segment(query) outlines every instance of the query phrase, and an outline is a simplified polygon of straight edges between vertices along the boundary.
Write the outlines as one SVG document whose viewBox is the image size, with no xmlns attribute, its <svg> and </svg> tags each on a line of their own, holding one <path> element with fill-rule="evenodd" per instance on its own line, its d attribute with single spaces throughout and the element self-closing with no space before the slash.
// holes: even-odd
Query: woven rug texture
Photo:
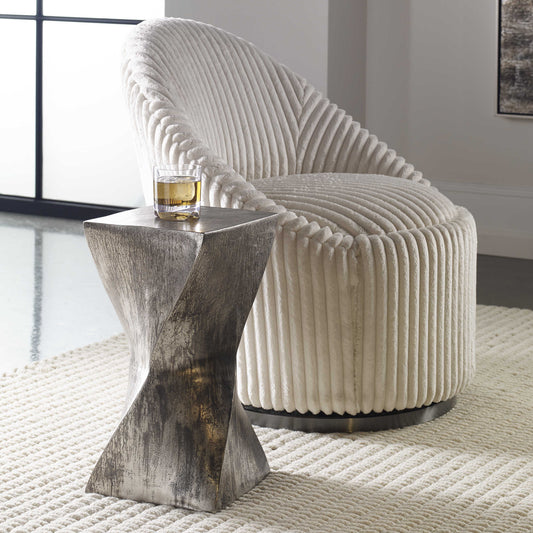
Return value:
<svg viewBox="0 0 533 533">
<path fill-rule="evenodd" d="M 313 434 L 255 427 L 273 471 L 263 482 L 228 508 L 216 514 L 197 512 L 83 493 L 91 471 L 119 419 L 127 385 L 128 349 L 123 335 L 31 365 L 0 377 L 0 532 L 323 532 L 424 532 L 533 532 L 533 311 L 478 306 L 477 371 L 473 385 L 459 397 L 457 407 L 439 419 L 417 426 L 374 433 L 336 434 Z"/>
</svg>

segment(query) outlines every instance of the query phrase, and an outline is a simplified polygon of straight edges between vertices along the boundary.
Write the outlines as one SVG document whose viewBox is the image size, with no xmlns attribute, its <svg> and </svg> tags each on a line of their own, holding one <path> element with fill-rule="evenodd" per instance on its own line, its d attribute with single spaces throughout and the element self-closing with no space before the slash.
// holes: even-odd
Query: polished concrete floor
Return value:
<svg viewBox="0 0 533 533">
<path fill-rule="evenodd" d="M 77 221 L 4 213 L 0 213 L 0 364 L 0 373 L 40 359 L 104 339 L 123 331 L 99 279 L 83 235 L 82 223 Z M 533 309 L 533 261 L 486 256 L 478 256 L 478 303 Z"/>
<path fill-rule="evenodd" d="M 121 332 L 122 328 L 102 286 L 83 235 L 82 223 L 77 221 L 4 213 L 0 213 L 0 373 L 25 364 L 97 341 Z"/>
</svg>

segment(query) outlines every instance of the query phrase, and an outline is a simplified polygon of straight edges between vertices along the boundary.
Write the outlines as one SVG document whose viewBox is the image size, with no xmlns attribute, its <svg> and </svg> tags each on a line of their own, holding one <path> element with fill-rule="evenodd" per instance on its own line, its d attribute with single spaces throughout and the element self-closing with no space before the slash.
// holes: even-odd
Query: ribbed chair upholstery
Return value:
<svg viewBox="0 0 533 533">
<path fill-rule="evenodd" d="M 152 201 L 152 165 L 195 161 L 206 167 L 202 198 L 204 205 L 239 208 L 280 213 L 277 237 L 263 281 L 249 317 L 238 352 L 238 392 L 244 404 L 287 412 L 355 414 L 414 408 L 449 399 L 464 389 L 474 373 L 476 231 L 472 215 L 443 196 L 410 164 L 321 95 L 308 82 L 244 40 L 212 26 L 188 20 L 166 18 L 144 22 L 135 28 L 125 46 L 123 76 L 127 98 L 133 118 L 147 202 Z"/>
</svg>

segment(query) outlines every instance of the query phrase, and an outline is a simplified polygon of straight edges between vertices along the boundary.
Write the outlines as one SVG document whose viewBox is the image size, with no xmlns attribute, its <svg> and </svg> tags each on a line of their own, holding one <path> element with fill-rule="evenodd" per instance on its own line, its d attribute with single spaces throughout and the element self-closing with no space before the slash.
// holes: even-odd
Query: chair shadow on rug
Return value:
<svg viewBox="0 0 533 533">
<path fill-rule="evenodd" d="M 509 524 L 518 524 L 522 518 L 518 511 L 504 517 L 499 509 L 490 510 L 486 502 L 477 499 L 475 491 L 467 492 L 473 487 L 462 477 L 474 474 L 476 466 L 472 460 L 472 469 L 458 459 L 454 462 L 449 456 L 440 460 L 429 450 L 415 454 L 409 449 L 401 450 L 374 447 L 358 464 L 347 465 L 345 470 L 335 469 L 338 479 L 329 478 L 327 466 L 320 474 L 305 475 L 282 472 L 272 472 L 263 483 L 231 507 L 231 517 L 226 525 L 241 523 L 257 531 L 269 530 L 309 533 L 370 531 L 439 531 L 443 532 L 486 531 L 504 531 Z M 375 454 L 381 456 L 378 460 L 371 458 Z M 264 494 L 261 498 L 254 497 L 259 493 Z M 320 469 L 320 459 L 316 465 Z"/>
<path fill-rule="evenodd" d="M 524 421 L 524 408 L 511 398 L 500 397 L 496 399 L 490 391 L 480 388 L 463 394 L 452 411 L 433 421 L 431 432 L 421 433 L 416 426 L 386 431 L 386 443 L 393 445 L 408 444 L 414 447 L 426 447 L 438 450 L 447 450 L 452 453 L 479 454 L 507 454 L 512 456 L 533 458 L 533 447 L 525 438 L 522 447 L 517 446 L 515 437 Z M 361 432 L 351 434 L 330 434 L 332 439 L 361 441 L 365 437 Z"/>
</svg>

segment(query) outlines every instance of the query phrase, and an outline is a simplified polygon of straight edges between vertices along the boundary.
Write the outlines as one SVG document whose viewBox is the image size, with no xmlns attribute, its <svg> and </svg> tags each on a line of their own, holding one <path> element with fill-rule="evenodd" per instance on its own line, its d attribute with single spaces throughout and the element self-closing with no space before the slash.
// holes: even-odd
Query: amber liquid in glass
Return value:
<svg viewBox="0 0 533 533">
<path fill-rule="evenodd" d="M 154 182 L 154 207 L 157 215 L 162 219 L 179 220 L 193 219 L 199 217 L 201 192 L 201 180 L 195 177 L 173 177 L 171 178 L 163 177 Z"/>
</svg>

